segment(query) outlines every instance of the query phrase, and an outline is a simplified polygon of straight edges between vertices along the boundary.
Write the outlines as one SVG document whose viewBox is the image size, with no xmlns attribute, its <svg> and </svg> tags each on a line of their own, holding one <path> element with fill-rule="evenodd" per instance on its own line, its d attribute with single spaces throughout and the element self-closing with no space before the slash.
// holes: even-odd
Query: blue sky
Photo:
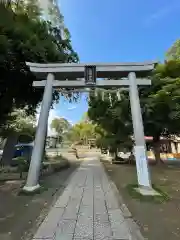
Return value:
<svg viewBox="0 0 180 240">
<path fill-rule="evenodd" d="M 78 52 L 81 62 L 112 62 L 158 60 L 163 60 L 165 53 L 175 40 L 180 37 L 180 30 L 179 26 L 180 18 L 180 0 L 153 0 L 149 1 L 141 0 L 59 0 L 59 4 L 61 11 L 64 16 L 65 24 L 68 28 L 71 34 L 73 48 Z M 87 103 L 84 98 L 77 104 L 70 104 L 62 99 L 58 105 L 56 105 L 54 111 L 51 111 L 50 119 L 56 116 L 63 116 L 75 123 L 80 120 L 82 115 L 87 109 Z M 71 106 L 74 109 L 68 110 Z"/>
</svg>

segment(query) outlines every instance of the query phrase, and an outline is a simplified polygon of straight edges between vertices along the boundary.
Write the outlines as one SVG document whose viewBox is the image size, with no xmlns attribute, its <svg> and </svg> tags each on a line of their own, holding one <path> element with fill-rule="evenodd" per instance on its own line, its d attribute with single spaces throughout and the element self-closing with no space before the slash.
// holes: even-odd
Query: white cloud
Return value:
<svg viewBox="0 0 180 240">
<path fill-rule="evenodd" d="M 73 127 L 74 123 L 72 120 L 68 120 L 68 121 Z"/>
<path fill-rule="evenodd" d="M 73 107 L 69 107 L 68 110 L 73 110 L 77 108 L 77 106 L 71 106 Z"/>
</svg>

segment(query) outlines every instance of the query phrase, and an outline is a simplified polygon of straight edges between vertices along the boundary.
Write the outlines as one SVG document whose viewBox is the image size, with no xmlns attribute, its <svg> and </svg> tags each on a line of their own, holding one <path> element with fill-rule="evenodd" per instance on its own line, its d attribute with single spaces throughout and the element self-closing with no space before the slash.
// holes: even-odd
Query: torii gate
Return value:
<svg viewBox="0 0 180 240">
<path fill-rule="evenodd" d="M 138 85 L 150 85 L 152 81 L 147 78 L 154 69 L 156 62 L 128 63 L 109 63 L 104 64 L 100 63 L 84 64 L 75 63 L 61 64 L 58 63 L 54 64 L 46 64 L 32 63 L 26 62 L 27 66 L 29 66 L 31 71 L 41 80 L 33 82 L 34 87 L 44 87 L 44 92 L 35 140 L 26 184 L 22 190 L 30 192 L 34 191 L 40 187 L 39 182 L 39 176 L 41 163 L 43 155 L 45 139 L 49 113 L 52 101 L 53 88 L 75 88 L 81 90 L 88 87 L 98 88 L 119 87 L 129 86 L 129 92 L 133 125 L 135 144 L 134 150 L 135 150 L 136 165 L 139 189 L 143 191 L 153 192 L 149 175 L 146 151 L 146 144 L 144 138 L 144 131 L 141 111 L 138 90 Z M 96 81 L 96 77 L 108 79 L 115 78 L 121 80 L 110 80 Z"/>
</svg>

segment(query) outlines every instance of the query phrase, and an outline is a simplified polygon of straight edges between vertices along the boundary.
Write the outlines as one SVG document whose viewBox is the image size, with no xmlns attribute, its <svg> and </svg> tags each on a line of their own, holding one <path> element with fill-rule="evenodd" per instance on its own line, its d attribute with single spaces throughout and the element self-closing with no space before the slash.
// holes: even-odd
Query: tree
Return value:
<svg viewBox="0 0 180 240">
<path fill-rule="evenodd" d="M 37 6 L 33 4 L 35 2 L 29 1 L 25 6 L 24 1 L 18 1 L 15 6 L 13 2 L 7 5 L 0 3 L 0 69 L 1 73 L 0 80 L 1 85 L 0 92 L 0 123 L 4 124 L 7 118 L 14 108 L 22 108 L 28 105 L 27 112 L 31 114 L 36 111 L 37 104 L 41 101 L 43 92 L 42 89 L 36 89 L 32 87 L 33 80 L 36 80 L 35 76 L 29 70 L 25 63 L 26 61 L 43 63 L 52 62 L 78 62 L 78 55 L 73 51 L 70 39 L 62 40 L 60 32 L 58 28 L 52 26 L 52 24 L 41 19 Z M 59 93 L 55 92 L 53 96 L 53 100 L 59 100 Z"/>
<path fill-rule="evenodd" d="M 97 139 L 98 133 L 96 131 L 96 125 L 90 122 L 85 120 L 86 121 L 81 121 L 73 126 L 72 127 L 68 132 L 67 135 L 67 139 L 73 142 L 78 142 L 82 144 L 87 145 L 89 143 L 88 140 L 93 139 Z"/>
<path fill-rule="evenodd" d="M 97 140 L 97 146 L 104 147 L 110 150 L 110 152 L 117 154 L 118 149 L 123 148 L 129 149 L 132 142 L 130 137 L 132 132 L 132 126 L 130 116 L 129 105 L 129 101 L 125 92 L 121 95 L 122 102 L 117 101 L 115 94 L 112 94 L 112 106 L 109 100 L 108 96 L 106 93 L 104 101 L 102 101 L 100 92 L 96 97 L 91 95 L 89 103 L 88 115 L 91 120 L 99 126 L 96 128 L 96 132 L 99 132 L 99 136 Z"/>
<path fill-rule="evenodd" d="M 65 137 L 68 141 L 73 142 L 77 142 L 81 141 L 81 128 L 80 130 L 79 125 L 75 124 L 77 125 L 72 126 L 69 130 L 65 135 Z"/>
<path fill-rule="evenodd" d="M 26 111 L 23 109 L 15 109 L 10 115 L 6 124 L 1 130 L 1 134 L 5 139 L 6 137 L 6 142 L 3 153 L 2 159 L 2 163 L 5 165 L 9 165 L 13 157 L 14 153 L 14 147 L 16 143 L 20 140 L 20 141 L 24 140 L 28 142 L 32 142 L 34 138 L 36 129 L 35 122 L 35 118 L 36 117 L 27 115 Z"/>
<path fill-rule="evenodd" d="M 153 146 L 157 162 L 160 162 L 160 137 L 163 136 L 169 137 L 172 135 L 180 133 L 180 60 L 170 60 L 172 61 L 167 61 L 163 64 L 158 64 L 152 76 L 152 85 L 147 88 L 140 88 L 139 92 L 145 132 L 146 135 L 153 136 Z M 123 92 L 121 98 L 121 102 L 118 102 L 114 95 L 112 98 L 112 106 L 106 97 L 105 101 L 103 101 L 98 97 L 91 96 L 89 104 L 89 108 L 88 112 L 89 116 L 94 122 L 98 124 L 106 131 L 109 136 L 109 146 L 115 148 L 127 142 L 130 142 L 130 136 L 133 134 L 132 129 L 132 124 L 128 93 Z"/>
<path fill-rule="evenodd" d="M 168 51 L 167 50 L 166 56 L 168 60 L 180 60 L 180 39 L 177 39 L 179 40 L 175 40 L 177 41 L 172 45 Z"/>
<path fill-rule="evenodd" d="M 51 124 L 51 128 L 55 130 L 58 135 L 61 135 L 63 132 L 68 131 L 71 126 L 71 125 L 68 121 L 67 119 L 63 118 L 56 118 L 52 120 Z"/>
<path fill-rule="evenodd" d="M 65 24 L 62 23 L 64 22 L 64 18 L 62 14 L 61 14 L 59 9 L 57 5 L 57 1 L 51 0 L 49 0 L 49 6 L 47 7 L 49 7 L 48 11 L 49 9 L 48 13 L 50 16 L 52 20 L 53 24 L 61 26 Z"/>
<path fill-rule="evenodd" d="M 36 89 L 32 87 L 33 80 L 36 80 L 35 76 L 29 70 L 25 63 L 26 61 L 43 63 L 44 62 L 69 62 L 78 61 L 78 57 L 72 48 L 70 38 L 63 40 L 60 33 L 59 29 L 50 23 L 43 20 L 40 15 L 40 10 L 37 5 L 35 0 L 31 1 L 24 1 L 18 0 L 16 1 L 9 1 L 5 4 L 0 3 L 0 68 L 1 72 L 0 81 L 1 85 L 0 92 L 0 127 L 3 128 L 5 123 L 11 120 L 11 112 L 15 109 L 23 109 L 25 106 L 26 113 L 31 115 L 35 114 L 37 106 L 42 98 L 43 91 L 40 89 Z M 58 101 L 59 97 L 59 92 L 54 92 L 53 97 L 53 101 Z M 10 145 L 13 147 L 13 141 Z M 6 144 L 9 145 L 7 140 Z"/>
<path fill-rule="evenodd" d="M 88 123 L 89 122 L 90 124 L 90 118 L 89 120 L 88 112 L 85 112 L 82 117 L 81 122 L 82 122 L 86 123 L 84 122 Z"/>
<path fill-rule="evenodd" d="M 64 133 L 65 135 L 67 131 L 68 132 L 71 127 L 71 125 L 68 121 L 67 119 L 63 118 L 56 118 L 52 120 L 51 125 L 51 129 L 54 129 L 56 133 L 57 137 L 59 141 L 63 139 L 64 135 Z"/>
<path fill-rule="evenodd" d="M 146 89 L 142 89 L 141 93 L 141 102 L 143 106 L 143 115 L 145 131 L 146 134 L 153 136 L 153 145 L 156 158 L 157 161 L 160 162 L 160 137 L 164 136 L 168 138 L 172 135 L 176 135 L 180 133 L 180 60 L 172 61 L 167 61 L 163 64 L 158 65 L 154 74 L 152 78 L 152 86 Z"/>
</svg>

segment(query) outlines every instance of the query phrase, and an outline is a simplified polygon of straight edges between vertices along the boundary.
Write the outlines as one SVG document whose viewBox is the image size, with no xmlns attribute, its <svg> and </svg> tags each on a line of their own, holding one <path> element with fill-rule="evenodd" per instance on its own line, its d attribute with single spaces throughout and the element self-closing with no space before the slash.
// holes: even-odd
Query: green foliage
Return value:
<svg viewBox="0 0 180 240">
<path fill-rule="evenodd" d="M 59 9 L 55 1 L 53 0 L 49 0 L 49 10 L 48 14 L 49 14 L 51 18 L 51 22 L 52 20 L 53 24 L 58 25 L 62 25 L 64 21 L 64 17 L 63 16 L 59 10 Z"/>
<path fill-rule="evenodd" d="M 21 0 L 10 0 L 9 2 L 8 0 L 6 4 L 5 2 L 5 6 L 11 9 L 16 13 L 18 14 L 24 12 L 33 19 L 37 19 L 41 14 L 41 10 L 38 5 L 36 0 L 25 0 L 27 1 Z"/>
<path fill-rule="evenodd" d="M 80 141 L 84 144 L 88 144 L 88 140 L 91 139 L 96 139 L 97 135 L 97 134 L 95 130 L 96 126 L 90 122 L 84 121 L 86 122 L 81 121 L 81 122 L 76 124 L 71 128 L 67 134 L 67 139 L 74 142 L 80 142 Z"/>
<path fill-rule="evenodd" d="M 12 160 L 17 162 L 18 170 L 20 174 L 20 180 L 22 178 L 23 172 L 27 172 L 29 168 L 29 162 L 24 158 L 26 157 L 21 157 L 23 156 L 15 158 Z"/>
<path fill-rule="evenodd" d="M 35 116 L 31 115 L 27 115 L 26 110 L 24 109 L 14 109 L 14 111 L 10 114 L 8 115 L 8 119 L 6 123 L 3 127 L 0 132 L 3 137 L 5 138 L 12 134 L 12 133 L 16 133 L 19 136 L 28 136 L 31 138 L 33 138 L 35 134 L 36 129 L 35 124 Z"/>
<path fill-rule="evenodd" d="M 55 130 L 55 131 L 58 136 L 62 136 L 63 133 L 69 130 L 71 126 L 67 119 L 63 118 L 56 118 L 52 120 L 51 124 L 51 128 Z"/>
<path fill-rule="evenodd" d="M 145 130 L 145 134 L 153 136 L 155 141 L 159 141 L 159 137 L 162 135 L 169 136 L 173 134 L 179 134 L 180 130 L 180 70 L 180 60 L 176 61 L 172 60 L 174 61 L 169 61 L 162 65 L 157 66 L 157 68 L 152 79 L 152 86 L 146 89 L 143 89 L 140 94 L 141 98 L 141 103 L 143 107 L 143 115 Z"/>
<path fill-rule="evenodd" d="M 130 136 L 132 132 L 132 127 L 131 123 L 130 112 L 129 99 L 127 98 L 127 94 L 123 91 L 121 98 L 121 102 L 117 101 L 117 100 L 114 94 L 112 94 L 112 106 L 109 100 L 106 96 L 103 102 L 99 93 L 97 97 L 93 96 L 90 97 L 88 113 L 89 118 L 93 121 L 93 123 L 97 124 L 96 131 L 99 132 L 99 136 L 97 140 L 97 145 L 101 147 L 109 148 L 111 152 L 116 152 L 117 149 L 124 148 L 128 149 L 132 146 L 132 142 Z"/>
<path fill-rule="evenodd" d="M 176 41 L 169 50 L 168 50 L 166 55 L 168 60 L 180 60 L 180 39 L 176 40 Z"/>
<path fill-rule="evenodd" d="M 51 23 L 45 21 L 40 18 L 40 13 L 34 1 L 29 1 L 25 5 L 23 0 L 18 2 L 18 3 L 5 5 L 0 2 L 0 73 L 1 71 L 0 82 L 1 87 L 0 90 L 0 123 L 3 124 L 6 120 L 9 113 L 15 108 L 23 108 L 28 105 L 27 112 L 31 114 L 35 112 L 37 105 L 42 100 L 42 89 L 36 89 L 32 87 L 33 81 L 37 79 L 34 76 L 24 62 L 37 62 L 41 63 L 56 62 L 66 63 L 67 62 L 76 62 L 79 60 L 77 54 L 73 50 L 71 44 L 71 40 L 67 38 L 64 41 L 61 37 L 60 29 L 56 27 L 53 27 Z M 53 100 L 59 100 L 59 95 L 56 91 L 53 96 Z"/>
<path fill-rule="evenodd" d="M 159 64 L 151 77 L 152 79 L 152 85 L 147 88 L 140 88 L 139 92 L 144 125 L 145 134 L 149 136 L 153 136 L 154 142 L 154 150 L 157 146 L 155 144 L 159 144 L 160 136 L 164 135 L 167 137 L 180 133 L 180 60 L 170 60 L 172 61 L 167 61 L 163 64 Z M 112 94 L 112 105 L 107 97 L 103 102 L 99 94 L 97 97 L 93 96 L 90 97 L 88 114 L 91 120 L 100 126 L 105 130 L 106 134 L 99 140 L 103 146 L 115 149 L 118 148 L 130 148 L 132 145 L 131 137 L 133 133 L 132 128 L 132 124 L 129 97 L 127 92 L 121 92 L 121 101 L 117 101 L 116 97 Z"/>
</svg>

